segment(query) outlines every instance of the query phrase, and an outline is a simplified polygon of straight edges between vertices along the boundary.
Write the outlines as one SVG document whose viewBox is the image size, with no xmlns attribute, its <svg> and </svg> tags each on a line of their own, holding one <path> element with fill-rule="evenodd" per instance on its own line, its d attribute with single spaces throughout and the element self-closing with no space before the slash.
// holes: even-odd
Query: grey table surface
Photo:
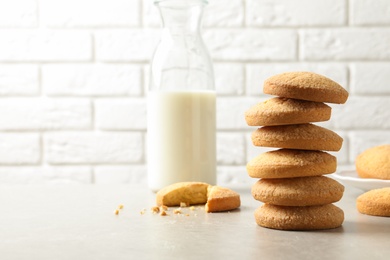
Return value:
<svg viewBox="0 0 390 260">
<path fill-rule="evenodd" d="M 342 227 L 333 230 L 302 232 L 273 230 L 257 226 L 252 213 L 261 203 L 254 200 L 250 194 L 250 188 L 235 188 L 241 195 L 242 205 L 239 210 L 223 213 L 205 213 L 201 206 L 194 209 L 186 208 L 182 210 L 184 214 L 173 214 L 172 209 L 168 211 L 169 215 L 164 217 L 151 212 L 150 208 L 155 205 L 155 195 L 145 187 L 124 185 L 110 186 L 93 185 L 68 186 L 64 185 L 46 186 L 0 186 L 0 260 L 13 259 L 261 259 L 390 259 L 390 218 L 368 216 L 358 213 L 355 207 L 356 197 L 363 192 L 347 186 L 343 199 L 336 204 L 345 211 L 345 221 Z M 118 215 L 113 214 L 119 204 L 125 205 Z"/>
</svg>

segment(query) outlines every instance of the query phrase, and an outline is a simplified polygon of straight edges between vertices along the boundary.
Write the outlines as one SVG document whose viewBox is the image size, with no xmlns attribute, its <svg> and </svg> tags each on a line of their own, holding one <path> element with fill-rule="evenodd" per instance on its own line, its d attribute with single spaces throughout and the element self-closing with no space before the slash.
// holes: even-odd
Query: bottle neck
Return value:
<svg viewBox="0 0 390 260">
<path fill-rule="evenodd" d="M 151 64 L 151 71 L 150 90 L 157 90 L 161 91 L 174 90 L 214 90 L 214 81 L 213 70 L 211 60 L 203 41 L 200 32 L 200 26 L 203 9 L 206 3 L 205 0 L 159 0 L 155 2 L 160 12 L 163 28 L 160 42 L 157 46 Z"/>
<path fill-rule="evenodd" d="M 165 31 L 176 34 L 180 33 L 185 34 L 200 34 L 201 20 L 204 6 L 206 2 L 201 0 L 164 0 L 156 2 L 156 4 L 160 13 L 162 25 Z"/>
</svg>

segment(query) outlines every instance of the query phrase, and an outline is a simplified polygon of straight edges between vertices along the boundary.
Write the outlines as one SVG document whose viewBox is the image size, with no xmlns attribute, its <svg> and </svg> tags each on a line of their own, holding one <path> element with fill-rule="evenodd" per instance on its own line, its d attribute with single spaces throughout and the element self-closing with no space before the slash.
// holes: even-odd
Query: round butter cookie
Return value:
<svg viewBox="0 0 390 260">
<path fill-rule="evenodd" d="M 284 97 L 319 102 L 324 102 L 342 104 L 346 102 L 348 98 L 348 92 L 340 85 L 327 77 L 311 72 L 287 72 L 270 77 L 265 81 L 263 89 L 264 93 Z"/>
<path fill-rule="evenodd" d="M 330 119 L 331 113 L 331 107 L 323 103 L 286 98 L 276 97 L 255 105 L 245 112 L 245 120 L 249 126 L 265 126 L 280 125 L 299 124 L 304 123 L 326 121 Z"/>
<path fill-rule="evenodd" d="M 337 151 L 341 150 L 343 139 L 334 132 L 325 128 L 311 124 L 298 124 L 296 125 L 270 126 L 266 126 L 258 129 L 252 133 L 252 141 L 255 146 L 273 147 L 308 150 L 314 150 Z"/>
<path fill-rule="evenodd" d="M 369 149 L 360 154 L 357 158 L 355 163 L 357 172 L 360 177 L 365 178 L 372 178 L 379 179 L 390 180 L 390 145 L 380 145 L 382 146 L 377 146 Z"/>
<path fill-rule="evenodd" d="M 289 149 L 280 149 L 263 153 L 252 159 L 246 166 L 247 171 L 249 176 L 253 178 L 286 178 L 312 176 L 318 176 L 335 172 L 337 167 L 337 161 L 336 157 L 328 153 L 320 151 L 299 150 Z"/>
<path fill-rule="evenodd" d="M 390 187 L 385 187 L 387 188 L 375 189 L 367 192 L 361 195 L 357 199 L 357 208 L 360 213 L 369 215 L 380 216 L 390 217 Z"/>
<path fill-rule="evenodd" d="M 255 210 L 255 219 L 257 224 L 263 227 L 282 230 L 315 230 L 330 229 L 340 227 L 344 220 L 344 213 L 341 209 L 334 205 L 330 204 L 319 206 L 294 207 L 270 205 L 271 204 L 264 204 Z"/>
<path fill-rule="evenodd" d="M 315 176 L 311 177 L 303 177 L 279 179 L 262 179 L 256 182 L 252 187 L 252 196 L 257 200 L 269 204 L 283 206 L 312 206 L 329 204 L 338 201 L 342 198 L 344 190 L 344 186 L 330 178 L 322 176 Z"/>
</svg>

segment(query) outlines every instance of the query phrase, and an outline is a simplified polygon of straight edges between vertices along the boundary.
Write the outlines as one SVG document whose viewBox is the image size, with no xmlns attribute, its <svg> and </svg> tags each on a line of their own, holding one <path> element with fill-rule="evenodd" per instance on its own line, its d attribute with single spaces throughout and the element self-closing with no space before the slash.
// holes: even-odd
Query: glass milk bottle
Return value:
<svg viewBox="0 0 390 260">
<path fill-rule="evenodd" d="M 162 22 L 162 29 L 161 40 L 156 49 L 151 64 L 150 84 L 148 93 L 147 148 L 148 174 L 148 183 L 151 190 L 156 191 L 173 183 L 185 181 L 200 181 L 216 185 L 216 97 L 212 62 L 202 39 L 200 31 L 201 18 L 206 1 L 202 0 L 159 0 L 154 2 L 159 10 Z"/>
</svg>

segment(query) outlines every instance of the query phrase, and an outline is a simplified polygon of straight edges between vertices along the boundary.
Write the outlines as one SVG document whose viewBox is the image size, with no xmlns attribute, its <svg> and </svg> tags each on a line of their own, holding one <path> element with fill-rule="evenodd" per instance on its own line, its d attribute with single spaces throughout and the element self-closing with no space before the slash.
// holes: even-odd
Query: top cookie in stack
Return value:
<svg viewBox="0 0 390 260">
<path fill-rule="evenodd" d="M 250 177 L 261 178 L 252 188 L 252 194 L 255 199 L 266 203 L 255 212 L 256 222 L 261 226 L 278 229 L 297 230 L 306 230 L 334 228 L 342 224 L 344 217 L 342 210 L 331 204 L 341 199 L 344 187 L 335 181 L 326 177 L 318 177 L 335 172 L 337 164 L 336 158 L 323 151 L 339 151 L 342 146 L 343 139 L 332 131 L 311 123 L 330 120 L 331 114 L 331 108 L 323 103 L 345 103 L 348 97 L 348 92 L 337 83 L 332 80 L 321 75 L 309 72 L 290 72 L 273 76 L 266 80 L 263 89 L 264 93 L 277 96 L 254 106 L 244 113 L 248 126 L 262 126 L 252 133 L 252 141 L 255 146 L 276 147 L 282 149 L 261 154 L 247 164 L 247 170 Z M 294 216 L 299 218 L 293 223 L 283 221 Z M 287 205 L 284 202 L 292 197 L 297 198 Z M 286 218 L 278 219 L 274 216 L 286 214 Z M 321 190 L 311 188 L 318 184 Z M 315 221 L 323 217 L 320 225 Z M 267 193 L 268 189 L 273 191 L 271 195 Z"/>
<path fill-rule="evenodd" d="M 343 104 L 348 100 L 348 92 L 336 82 L 324 76 L 310 72 L 288 72 L 273 76 L 265 81 L 263 90 L 265 94 L 275 95 L 287 98 L 292 98 L 311 101 Z"/>
<path fill-rule="evenodd" d="M 265 81 L 263 90 L 265 94 L 280 96 L 255 105 L 244 114 L 248 125 L 253 126 L 263 126 L 284 125 L 297 124 L 326 121 L 330 119 L 331 113 L 331 108 L 322 102 L 342 104 L 345 103 L 348 97 L 348 92 L 337 83 L 332 80 L 321 75 L 309 72 L 292 72 L 276 75 L 271 77 Z"/>
</svg>

